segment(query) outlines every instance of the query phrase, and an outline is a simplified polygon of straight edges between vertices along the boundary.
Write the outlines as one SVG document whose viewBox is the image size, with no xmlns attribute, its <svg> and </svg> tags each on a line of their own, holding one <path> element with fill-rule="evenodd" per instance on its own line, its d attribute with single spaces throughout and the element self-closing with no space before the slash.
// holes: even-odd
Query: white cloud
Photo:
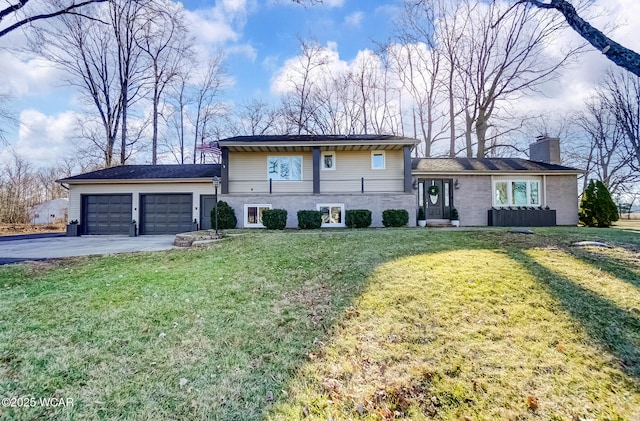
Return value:
<svg viewBox="0 0 640 421">
<path fill-rule="evenodd" d="M 21 112 L 20 117 L 20 122 L 19 137 L 15 147 L 16 152 L 26 157 L 33 162 L 49 163 L 61 156 L 72 151 L 74 147 L 71 141 L 74 133 L 74 128 L 77 122 L 77 115 L 71 111 L 67 111 L 53 116 L 46 115 L 36 110 L 30 109 Z"/>
<path fill-rule="evenodd" d="M 273 73 L 277 71 L 277 68 L 280 58 L 278 55 L 272 55 L 265 57 L 262 62 L 262 68 L 269 72 Z"/>
<path fill-rule="evenodd" d="M 271 93 L 277 95 L 281 95 L 291 91 L 300 83 L 306 68 L 310 64 L 315 69 L 311 71 L 311 80 L 320 79 L 328 74 L 333 75 L 337 75 L 347 71 L 349 65 L 347 62 L 340 59 L 336 42 L 328 42 L 326 47 L 318 46 L 313 46 L 314 51 L 310 55 L 309 59 L 303 55 L 297 56 L 287 59 L 283 65 L 275 74 L 271 82 Z M 324 63 L 318 66 L 317 63 Z"/>
<path fill-rule="evenodd" d="M 0 86 L 0 94 L 5 94 L 17 98 L 35 94 L 41 95 L 48 93 L 60 79 L 61 72 L 54 68 L 48 60 L 26 56 L 19 55 L 8 50 L 0 50 L 0 72 L 3 76 L 2 84 Z"/>
<path fill-rule="evenodd" d="M 326 6 L 335 8 L 344 6 L 343 5 L 345 0 L 324 0 L 324 2 L 323 2 Z"/>
<path fill-rule="evenodd" d="M 350 27 L 359 28 L 364 18 L 364 13 L 361 11 L 357 11 L 345 17 L 345 24 Z"/>
</svg>

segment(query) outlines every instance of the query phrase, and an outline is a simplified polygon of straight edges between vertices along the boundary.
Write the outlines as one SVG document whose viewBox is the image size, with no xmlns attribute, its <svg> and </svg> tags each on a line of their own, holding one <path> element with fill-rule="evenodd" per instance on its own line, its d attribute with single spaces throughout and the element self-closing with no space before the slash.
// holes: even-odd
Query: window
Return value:
<svg viewBox="0 0 640 421">
<path fill-rule="evenodd" d="M 540 206 L 540 182 L 537 180 L 501 180 L 494 182 L 494 206 L 500 207 L 503 206 Z"/>
<path fill-rule="evenodd" d="M 336 159 L 335 152 L 324 152 L 322 155 L 322 169 L 325 170 L 335 170 L 336 168 Z"/>
<path fill-rule="evenodd" d="M 375 170 L 376 169 L 385 169 L 385 155 L 384 151 L 373 151 L 371 155 L 371 168 Z"/>
<path fill-rule="evenodd" d="M 267 158 L 268 164 L 268 178 L 277 181 L 302 181 L 302 156 L 290 156 L 280 157 L 270 156 Z"/>
<path fill-rule="evenodd" d="M 262 223 L 262 214 L 265 210 L 273 208 L 271 204 L 245 204 L 244 207 L 244 227 L 249 228 L 264 228 L 264 225 Z"/>
<path fill-rule="evenodd" d="M 344 218 L 344 204 L 318 204 L 316 209 L 322 212 L 322 227 L 345 227 Z"/>
</svg>

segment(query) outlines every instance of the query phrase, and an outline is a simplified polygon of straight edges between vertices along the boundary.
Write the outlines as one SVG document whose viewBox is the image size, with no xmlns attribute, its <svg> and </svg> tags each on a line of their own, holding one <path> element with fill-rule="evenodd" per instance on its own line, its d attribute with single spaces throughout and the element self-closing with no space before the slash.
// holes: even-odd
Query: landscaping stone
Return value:
<svg viewBox="0 0 640 421">
<path fill-rule="evenodd" d="M 597 247 L 610 248 L 612 247 L 604 243 L 595 241 L 581 241 L 579 242 L 573 243 L 572 246 L 585 247 Z"/>
<path fill-rule="evenodd" d="M 517 227 L 509 230 L 510 233 L 525 234 L 533 234 L 535 233 L 531 230 L 526 228 L 517 228 Z"/>
</svg>

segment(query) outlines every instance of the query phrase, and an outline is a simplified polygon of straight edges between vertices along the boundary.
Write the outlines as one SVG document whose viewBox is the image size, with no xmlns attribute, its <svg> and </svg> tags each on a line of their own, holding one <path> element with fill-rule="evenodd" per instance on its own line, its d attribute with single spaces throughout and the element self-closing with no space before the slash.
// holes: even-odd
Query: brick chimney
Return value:
<svg viewBox="0 0 640 421">
<path fill-rule="evenodd" d="M 559 165 L 561 164 L 559 138 L 552 138 L 545 135 L 536 137 L 536 143 L 530 144 L 529 151 L 530 160 L 540 162 Z"/>
</svg>

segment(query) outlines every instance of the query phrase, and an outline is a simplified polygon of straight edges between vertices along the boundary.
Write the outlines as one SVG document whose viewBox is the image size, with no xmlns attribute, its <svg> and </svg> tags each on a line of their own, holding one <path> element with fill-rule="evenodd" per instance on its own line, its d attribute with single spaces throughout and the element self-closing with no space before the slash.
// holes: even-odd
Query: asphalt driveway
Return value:
<svg viewBox="0 0 640 421">
<path fill-rule="evenodd" d="M 87 236 L 75 237 L 53 236 L 22 236 L 0 237 L 0 265 L 30 260 L 40 260 L 54 258 L 121 253 L 141 251 L 159 251 L 173 248 L 174 235 L 155 235 L 137 237 L 119 236 Z"/>
</svg>

